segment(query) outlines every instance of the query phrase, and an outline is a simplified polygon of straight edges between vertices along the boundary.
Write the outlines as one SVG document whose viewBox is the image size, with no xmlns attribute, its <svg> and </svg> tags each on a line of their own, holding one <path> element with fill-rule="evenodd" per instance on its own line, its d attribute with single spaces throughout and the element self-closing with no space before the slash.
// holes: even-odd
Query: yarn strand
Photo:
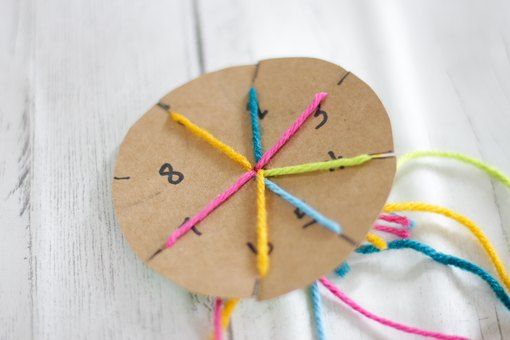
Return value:
<svg viewBox="0 0 510 340">
<path fill-rule="evenodd" d="M 267 214 L 266 209 L 265 186 L 264 177 L 262 171 L 260 170 L 256 172 L 257 208 L 257 231 L 256 229 L 257 237 L 257 267 L 259 275 L 262 278 L 266 276 L 269 269 L 269 256 L 268 237 Z"/>
<path fill-rule="evenodd" d="M 463 225 L 474 235 L 485 251 L 494 265 L 497 272 L 506 288 L 510 291 L 510 278 L 504 266 L 495 249 L 481 229 L 472 221 L 466 217 L 446 208 L 439 206 L 421 202 L 403 202 L 401 203 L 389 203 L 384 206 L 384 211 L 389 212 L 406 211 L 427 212 L 439 214 L 452 219 Z"/>
<path fill-rule="evenodd" d="M 257 162 L 260 160 L 263 154 L 263 150 L 260 129 L 258 111 L 259 113 L 259 107 L 256 88 L 251 87 L 249 91 L 249 106 L 251 122 L 252 130 L 252 139 L 255 161 Z"/>
<path fill-rule="evenodd" d="M 208 204 L 199 212 L 191 218 L 180 227 L 173 231 L 167 240 L 165 247 L 168 248 L 174 245 L 176 241 L 187 233 L 196 225 L 207 217 L 211 213 L 222 204 L 227 201 L 230 197 L 238 191 L 251 179 L 256 175 L 255 171 L 248 171 L 241 176 L 233 185 L 226 190 L 220 194 L 212 201 Z"/>
<path fill-rule="evenodd" d="M 510 298 L 498 281 L 480 267 L 464 259 L 442 253 L 425 244 L 414 240 L 402 239 L 400 240 L 395 240 L 388 243 L 388 250 L 405 249 L 410 249 L 421 253 L 429 257 L 440 264 L 453 266 L 471 273 L 478 276 L 488 284 L 497 297 L 504 305 L 510 311 Z M 382 251 L 372 245 L 363 245 L 355 250 L 356 253 L 365 254 L 379 253 Z"/>
<path fill-rule="evenodd" d="M 366 154 L 362 154 L 355 157 L 349 158 L 343 158 L 332 160 L 320 162 L 307 163 L 303 164 L 264 170 L 264 174 L 266 177 L 270 177 L 286 175 L 291 175 L 311 172 L 318 171 L 322 171 L 334 169 L 341 167 L 351 167 L 361 165 L 375 158 L 370 155 Z"/>
<path fill-rule="evenodd" d="M 319 279 L 319 280 L 323 286 L 327 288 L 330 292 L 351 308 L 364 316 L 381 324 L 406 333 L 420 335 L 426 337 L 431 337 L 436 339 L 449 340 L 467 340 L 467 338 L 459 336 L 448 335 L 441 333 L 428 331 L 417 328 L 404 325 L 384 318 L 376 315 L 365 309 L 359 305 L 345 294 L 328 280 L 325 276 Z"/>
<path fill-rule="evenodd" d="M 264 153 L 260 160 L 256 163 L 255 169 L 257 170 L 261 169 L 268 164 L 273 157 L 296 133 L 301 127 L 316 110 L 323 100 L 327 97 L 327 93 L 322 92 L 316 94 L 311 104 L 307 107 L 290 127 L 281 135 L 279 139 L 274 146 Z"/>
<path fill-rule="evenodd" d="M 411 160 L 418 159 L 416 158 L 433 157 L 444 158 L 456 160 L 474 166 L 479 169 L 483 171 L 487 174 L 492 178 L 498 181 L 510 189 L 510 178 L 502 172 L 496 168 L 488 165 L 480 160 L 458 153 L 445 152 L 439 151 L 429 150 L 431 151 L 418 151 L 409 153 L 399 158 L 398 163 L 398 167 L 400 167 Z"/>
<path fill-rule="evenodd" d="M 223 302 L 221 298 L 216 298 L 214 306 L 213 314 L 214 336 L 214 340 L 222 340 L 223 338 L 223 331 L 221 325 L 221 315 L 223 307 Z"/>
<path fill-rule="evenodd" d="M 240 301 L 240 299 L 238 298 L 233 298 L 224 303 L 224 305 L 221 316 L 221 326 L 223 331 L 224 331 L 228 328 L 232 314 L 235 309 Z"/>
<path fill-rule="evenodd" d="M 264 180 L 267 188 L 294 206 L 313 219 L 318 223 L 333 232 L 339 234 L 341 233 L 342 229 L 339 224 L 323 215 L 300 199 L 292 195 L 279 186 L 266 178 Z"/>
<path fill-rule="evenodd" d="M 366 240 L 379 250 L 383 250 L 387 249 L 388 246 L 385 240 L 381 237 L 373 233 L 369 232 L 366 236 Z"/>
<path fill-rule="evenodd" d="M 326 339 L 322 317 L 322 299 L 319 291 L 319 287 L 317 281 L 310 285 L 309 290 L 310 298 L 312 306 L 313 316 L 316 336 L 317 340 L 326 340 Z"/>
<path fill-rule="evenodd" d="M 222 142 L 207 131 L 191 122 L 191 121 L 182 115 L 178 113 L 174 112 L 170 112 L 170 117 L 175 121 L 185 126 L 191 133 L 200 138 L 218 150 L 223 153 L 247 170 L 249 170 L 253 167 L 246 157 L 236 151 L 228 145 Z"/>
</svg>

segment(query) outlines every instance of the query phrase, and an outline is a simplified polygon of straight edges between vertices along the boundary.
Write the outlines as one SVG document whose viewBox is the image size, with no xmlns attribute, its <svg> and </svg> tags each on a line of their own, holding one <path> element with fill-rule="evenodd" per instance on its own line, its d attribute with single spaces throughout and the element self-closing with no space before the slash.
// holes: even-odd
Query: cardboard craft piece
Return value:
<svg viewBox="0 0 510 340">
<path fill-rule="evenodd" d="M 256 245 L 256 205 L 255 182 L 251 181 L 173 246 L 150 258 L 164 243 L 171 232 L 232 184 L 244 171 L 240 166 L 172 120 L 162 107 L 155 105 L 130 129 L 121 146 L 115 167 L 113 193 L 116 215 L 125 237 L 137 255 L 151 267 L 169 279 L 195 293 L 226 297 L 250 297 L 255 293 L 259 299 L 268 299 L 308 285 L 319 277 L 330 272 L 352 252 L 354 246 L 317 224 L 312 224 L 309 217 L 298 214 L 292 206 L 267 190 L 269 239 L 272 246 L 269 275 L 259 281 L 255 264 L 256 256 L 247 244 Z M 235 67 L 204 75 L 174 90 L 159 101 L 172 111 L 180 113 L 244 155 L 253 163 L 251 126 L 247 104 L 249 88 L 254 85 L 258 92 L 261 111 L 268 111 L 260 120 L 264 150 L 270 148 L 310 102 L 316 92 L 325 91 L 329 94 L 320 109 L 273 159 L 266 168 L 270 168 L 331 159 L 330 157 L 349 157 L 364 153 L 388 152 L 393 150 L 390 122 L 382 104 L 370 88 L 354 75 L 331 63 L 311 58 L 285 58 L 261 61 L 258 65 Z M 345 234 L 358 243 L 362 241 L 387 199 L 395 173 L 395 158 L 371 161 L 359 167 L 273 178 L 274 182 L 342 225 Z"/>
</svg>

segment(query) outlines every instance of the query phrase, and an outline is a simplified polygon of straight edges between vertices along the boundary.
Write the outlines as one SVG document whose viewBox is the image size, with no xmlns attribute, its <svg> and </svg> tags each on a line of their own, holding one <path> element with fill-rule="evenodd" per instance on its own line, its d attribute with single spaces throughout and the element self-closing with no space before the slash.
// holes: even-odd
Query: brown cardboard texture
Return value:
<svg viewBox="0 0 510 340">
<path fill-rule="evenodd" d="M 165 242 L 170 233 L 231 185 L 245 171 L 240 166 L 172 120 L 164 108 L 155 105 L 131 127 L 122 144 L 116 162 L 113 185 L 113 196 L 117 219 L 128 242 L 138 256 L 156 271 L 194 293 L 225 297 L 250 297 L 255 293 L 259 299 L 268 299 L 308 285 L 340 264 L 355 249 L 353 245 L 304 216 L 297 214 L 294 207 L 270 191 L 266 192 L 268 216 L 269 239 L 272 246 L 269 275 L 259 281 L 255 265 L 256 256 L 248 244 L 256 245 L 256 203 L 255 184 L 252 180 L 174 245 L 149 259 Z M 329 93 L 318 114 L 313 115 L 265 168 L 270 168 L 326 160 L 336 157 L 350 157 L 365 153 L 381 153 L 393 150 L 390 122 L 383 106 L 370 87 L 352 74 L 331 63 L 312 58 L 285 58 L 261 61 L 257 66 L 234 67 L 204 75 L 178 88 L 161 99 L 160 103 L 183 115 L 244 155 L 254 164 L 250 118 L 247 106 L 249 88 L 254 85 L 258 92 L 261 112 L 267 112 L 260 120 L 264 150 L 269 149 L 311 101 L 315 93 L 322 91 Z M 342 225 L 345 235 L 360 244 L 388 198 L 395 172 L 395 157 L 371 161 L 358 167 L 273 178 L 274 182 Z"/>
</svg>

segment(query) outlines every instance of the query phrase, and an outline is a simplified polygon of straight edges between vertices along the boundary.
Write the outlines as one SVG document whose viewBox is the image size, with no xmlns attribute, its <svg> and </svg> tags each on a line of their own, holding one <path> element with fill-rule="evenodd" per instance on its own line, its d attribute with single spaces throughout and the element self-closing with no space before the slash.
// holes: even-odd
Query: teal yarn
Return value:
<svg viewBox="0 0 510 340">
<path fill-rule="evenodd" d="M 342 230 L 339 224 L 323 215 L 307 204 L 303 201 L 287 192 L 276 184 L 264 177 L 264 181 L 267 188 L 294 206 L 313 219 L 318 223 L 323 226 L 335 233 L 340 234 Z"/>
<path fill-rule="evenodd" d="M 252 86 L 249 91 L 249 107 L 252 126 L 252 138 L 255 161 L 258 162 L 261 158 L 263 154 L 262 144 L 261 137 L 259 121 L 258 113 L 259 111 L 259 107 L 256 89 Z"/>
<path fill-rule="evenodd" d="M 444 265 L 450 265 L 469 272 L 478 276 L 486 282 L 487 282 L 499 300 L 504 304 L 506 308 L 510 310 L 510 298 L 498 281 L 483 269 L 472 263 L 460 258 L 439 252 L 427 245 L 414 240 L 404 239 L 396 240 L 388 243 L 388 249 L 402 249 L 409 248 L 427 255 L 435 261 Z M 362 254 L 370 254 L 379 252 L 381 251 L 372 245 L 363 245 L 356 249 L 356 252 Z"/>
<path fill-rule="evenodd" d="M 322 301 L 321 296 L 319 291 L 319 287 L 317 282 L 315 282 L 310 285 L 309 290 L 312 307 L 314 321 L 315 331 L 316 336 L 317 340 L 326 340 L 324 329 L 322 317 Z"/>
<path fill-rule="evenodd" d="M 335 273 L 340 277 L 345 277 L 351 269 L 347 262 L 343 262 L 342 264 L 335 269 Z"/>
</svg>

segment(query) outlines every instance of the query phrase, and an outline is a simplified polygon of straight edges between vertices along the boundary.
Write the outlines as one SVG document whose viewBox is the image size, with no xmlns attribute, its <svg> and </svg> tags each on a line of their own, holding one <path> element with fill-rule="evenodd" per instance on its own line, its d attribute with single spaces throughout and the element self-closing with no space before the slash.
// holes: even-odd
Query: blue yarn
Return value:
<svg viewBox="0 0 510 340">
<path fill-rule="evenodd" d="M 304 213 L 313 219 L 318 223 L 335 233 L 340 234 L 342 230 L 339 224 L 323 215 L 307 204 L 301 200 L 292 195 L 280 187 L 273 182 L 265 178 L 264 180 L 267 188 L 287 201 L 292 205 L 296 207 Z"/>
<path fill-rule="evenodd" d="M 317 340 L 326 340 L 323 324 L 322 317 L 322 301 L 321 296 L 319 291 L 319 287 L 317 282 L 315 282 L 310 285 L 309 290 L 313 311 L 313 314 L 315 326 L 315 331 Z"/>
<path fill-rule="evenodd" d="M 350 267 L 347 262 L 343 262 L 342 264 L 335 269 L 335 273 L 340 277 L 345 277 L 348 273 L 350 271 Z"/>
<path fill-rule="evenodd" d="M 250 114 L 252 126 L 252 136 L 254 155 L 256 162 L 259 161 L 263 154 L 259 120 L 258 114 L 259 108 L 256 89 L 252 86 L 249 91 L 249 104 Z"/>
<path fill-rule="evenodd" d="M 388 249 L 400 249 L 409 248 L 427 255 L 435 261 L 445 265 L 450 265 L 470 272 L 478 276 L 482 279 L 487 282 L 499 300 L 504 304 L 506 308 L 510 310 L 510 298 L 496 279 L 495 279 L 488 273 L 481 268 L 474 264 L 460 258 L 439 252 L 427 245 L 414 240 L 404 239 L 396 240 L 388 243 Z M 381 251 L 372 245 L 363 245 L 356 249 L 356 253 L 369 254 L 380 252 Z"/>
</svg>

